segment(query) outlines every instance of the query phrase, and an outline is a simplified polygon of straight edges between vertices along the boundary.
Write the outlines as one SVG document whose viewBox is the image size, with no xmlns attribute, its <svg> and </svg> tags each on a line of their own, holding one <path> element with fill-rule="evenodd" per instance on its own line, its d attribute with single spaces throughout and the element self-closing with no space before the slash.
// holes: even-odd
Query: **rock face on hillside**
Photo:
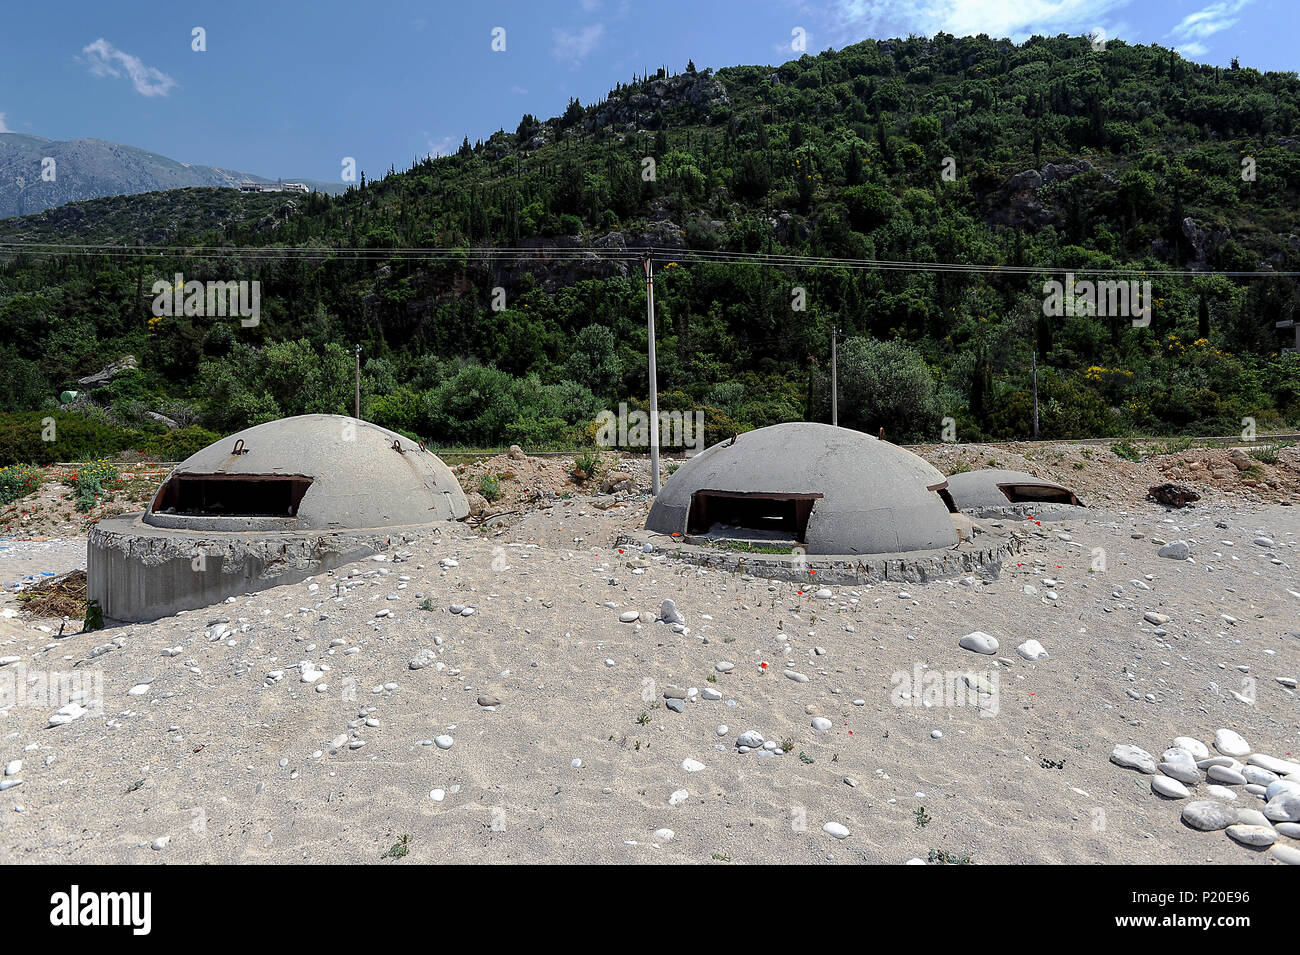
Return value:
<svg viewBox="0 0 1300 955">
<path fill-rule="evenodd" d="M 1193 255 L 1187 263 L 1188 268 L 1202 270 L 1210 267 L 1210 258 L 1229 237 L 1229 233 L 1225 230 L 1211 229 L 1207 230 L 1196 223 L 1192 217 L 1188 216 L 1184 218 L 1181 224 L 1181 230 L 1188 243 L 1192 247 Z"/>
<path fill-rule="evenodd" d="M 1061 211 L 1044 204 L 1039 197 L 1039 190 L 1067 180 L 1079 174 L 1092 171 L 1094 167 L 1084 159 L 1072 159 L 1065 162 L 1047 164 L 1041 170 L 1029 169 L 1013 175 L 1004 185 L 995 198 L 990 220 L 996 224 L 1041 226 L 1062 224 L 1066 219 Z M 1102 178 L 1110 182 L 1110 177 L 1102 173 Z"/>
<path fill-rule="evenodd" d="M 590 131 L 608 126 L 622 127 L 628 131 L 648 127 L 657 112 L 673 107 L 690 106 L 702 113 L 707 120 L 713 110 L 730 104 L 726 92 L 719 80 L 706 72 L 681 73 L 671 77 L 651 80 L 639 91 L 634 92 L 622 99 L 611 99 L 602 104 L 585 120 L 585 128 Z"/>
<path fill-rule="evenodd" d="M 121 372 L 137 368 L 137 360 L 133 355 L 127 354 L 117 361 L 109 364 L 97 372 L 78 380 L 78 386 L 83 390 L 89 391 L 108 384 Z"/>
</svg>

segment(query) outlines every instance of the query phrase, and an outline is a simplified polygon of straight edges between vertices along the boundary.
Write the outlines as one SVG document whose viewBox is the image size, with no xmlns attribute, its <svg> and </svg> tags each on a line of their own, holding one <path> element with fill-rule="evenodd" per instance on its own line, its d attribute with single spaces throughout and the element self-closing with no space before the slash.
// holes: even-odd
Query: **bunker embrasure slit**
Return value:
<svg viewBox="0 0 1300 955">
<path fill-rule="evenodd" d="M 174 476 L 163 485 L 154 501 L 153 510 L 157 512 L 196 516 L 294 517 L 297 513 L 298 506 L 312 483 L 312 478 L 300 475 L 184 474 Z"/>
<path fill-rule="evenodd" d="M 1045 484 L 999 484 L 998 488 L 1011 503 L 1047 503 L 1064 505 L 1079 506 L 1079 501 L 1073 493 L 1066 489 Z"/>
<path fill-rule="evenodd" d="M 814 503 L 824 496 L 820 493 L 768 493 L 701 490 L 692 495 L 688 528 L 688 534 L 706 534 L 715 524 L 752 530 L 774 538 L 791 538 L 799 543 L 805 543 L 807 527 Z"/>
</svg>

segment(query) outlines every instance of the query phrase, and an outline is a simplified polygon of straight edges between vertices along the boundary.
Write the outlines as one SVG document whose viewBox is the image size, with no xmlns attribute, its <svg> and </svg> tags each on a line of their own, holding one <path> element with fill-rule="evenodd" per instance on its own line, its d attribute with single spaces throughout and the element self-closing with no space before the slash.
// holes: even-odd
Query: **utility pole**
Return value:
<svg viewBox="0 0 1300 955">
<path fill-rule="evenodd" d="M 833 328 L 832 333 L 832 344 L 831 362 L 832 366 L 831 381 L 831 398 L 832 426 L 838 426 L 838 391 L 837 368 L 837 341 L 839 332 L 839 328 Z"/>
<path fill-rule="evenodd" d="M 1038 393 L 1037 354 L 1036 356 L 1036 348 L 1033 354 L 1033 432 L 1032 436 L 1034 440 L 1038 440 L 1039 436 L 1039 416 Z"/>
<path fill-rule="evenodd" d="M 653 293 L 653 248 L 650 248 L 642 261 L 647 285 L 648 370 L 650 407 L 651 457 L 651 494 L 657 496 L 660 489 L 659 458 L 660 442 L 657 393 L 657 377 Z"/>
<path fill-rule="evenodd" d="M 359 359 L 361 347 L 358 343 L 355 347 L 355 361 L 356 365 L 355 386 L 354 417 L 360 421 L 360 363 Z"/>
</svg>

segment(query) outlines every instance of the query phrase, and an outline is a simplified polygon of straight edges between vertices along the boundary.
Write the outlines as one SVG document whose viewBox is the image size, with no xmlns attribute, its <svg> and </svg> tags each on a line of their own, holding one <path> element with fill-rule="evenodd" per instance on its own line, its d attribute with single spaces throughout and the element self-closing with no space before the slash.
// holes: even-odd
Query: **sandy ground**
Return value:
<svg viewBox="0 0 1300 955">
<path fill-rule="evenodd" d="M 1271 855 L 1180 823 L 1180 804 L 1152 794 L 1149 777 L 1108 762 L 1113 746 L 1130 742 L 1158 755 L 1179 734 L 1210 743 L 1216 728 L 1233 727 L 1259 751 L 1293 761 L 1300 749 L 1297 694 L 1276 679 L 1300 677 L 1300 581 L 1295 571 L 1300 508 L 1220 502 L 1176 512 L 1137 502 L 1059 525 L 1019 528 L 1031 538 L 1024 558 L 994 583 L 840 587 L 825 601 L 793 585 L 710 572 L 610 547 L 615 532 L 643 520 L 646 498 L 634 494 L 627 505 L 597 511 L 591 498 L 566 499 L 478 533 L 460 524 L 403 552 L 166 620 L 58 639 L 10 619 L 0 639 L 9 689 L 53 671 L 102 678 L 103 706 L 59 727 L 46 725 L 62 700 L 27 700 L 0 709 L 0 763 L 21 759 L 20 784 L 0 793 L 0 858 L 7 862 L 373 862 L 398 844 L 407 854 L 383 862 L 904 862 L 939 850 L 980 863 L 1268 862 Z M 964 705 L 900 706 L 894 681 L 920 668 L 996 680 L 996 716 Z M 778 756 L 737 752 L 737 736 L 750 729 L 791 748 Z M 995 657 L 958 648 L 958 638 L 978 628 L 1002 641 Z M 1192 561 L 1158 558 L 1156 540 L 1189 540 Z M 685 614 L 686 633 L 654 619 L 666 596 Z M 1037 638 L 1050 657 L 1026 663 L 1014 647 Z M 665 706 L 674 688 L 697 689 L 678 714 Z M 1149 610 L 1170 616 L 1163 635 L 1142 617 Z M 849 831 L 842 841 L 822 831 L 831 822 Z M 635 624 L 618 620 L 627 608 L 644 612 Z M 452 615 L 451 604 L 475 607 L 472 616 Z M 1237 805 L 1257 804 L 1237 786 Z M 422 650 L 430 665 L 409 667 Z"/>
</svg>

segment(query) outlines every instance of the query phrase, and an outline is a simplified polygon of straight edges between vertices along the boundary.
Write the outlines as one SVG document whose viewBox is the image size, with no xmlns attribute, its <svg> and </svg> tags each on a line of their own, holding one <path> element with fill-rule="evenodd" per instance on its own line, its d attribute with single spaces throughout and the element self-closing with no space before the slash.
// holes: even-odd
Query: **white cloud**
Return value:
<svg viewBox="0 0 1300 955">
<path fill-rule="evenodd" d="M 985 0 L 975 3 L 965 0 L 837 0 L 832 12 L 841 43 L 855 42 L 869 36 L 904 36 L 913 33 L 929 36 L 941 31 L 958 36 L 986 34 L 994 38 L 1009 37 L 1019 43 L 1035 34 L 1054 35 L 1061 33 L 1081 35 L 1103 26 L 1103 19 L 1116 10 L 1128 5 L 1131 0 Z"/>
<path fill-rule="evenodd" d="M 5 122 L 6 114 L 4 113 L 0 113 L 0 133 L 10 133 L 14 131 L 8 128 Z"/>
<path fill-rule="evenodd" d="M 426 135 L 426 139 L 427 155 L 435 158 L 445 156 L 451 155 L 459 146 L 454 137 L 449 136 L 443 137 L 435 141 Z"/>
<path fill-rule="evenodd" d="M 1229 28 L 1237 22 L 1237 14 L 1252 0 L 1223 0 L 1187 16 L 1171 30 L 1171 36 L 1184 39 L 1203 39 Z"/>
<path fill-rule="evenodd" d="M 1182 56 L 1193 58 L 1202 57 L 1209 51 L 1209 44 L 1204 42 L 1214 35 L 1230 28 L 1236 24 L 1240 13 L 1252 0 L 1220 0 L 1184 17 L 1168 34 L 1172 44 Z"/>
<path fill-rule="evenodd" d="M 100 38 L 83 48 L 82 52 L 86 55 L 92 76 L 120 78 L 124 70 L 131 81 L 136 92 L 148 97 L 165 96 L 177 84 L 175 80 L 155 68 L 147 66 L 137 57 L 120 50 L 104 39 Z"/>
<path fill-rule="evenodd" d="M 557 60 L 578 66 L 597 48 L 604 35 L 604 25 L 598 23 L 576 30 L 553 29 L 553 54 Z"/>
</svg>

